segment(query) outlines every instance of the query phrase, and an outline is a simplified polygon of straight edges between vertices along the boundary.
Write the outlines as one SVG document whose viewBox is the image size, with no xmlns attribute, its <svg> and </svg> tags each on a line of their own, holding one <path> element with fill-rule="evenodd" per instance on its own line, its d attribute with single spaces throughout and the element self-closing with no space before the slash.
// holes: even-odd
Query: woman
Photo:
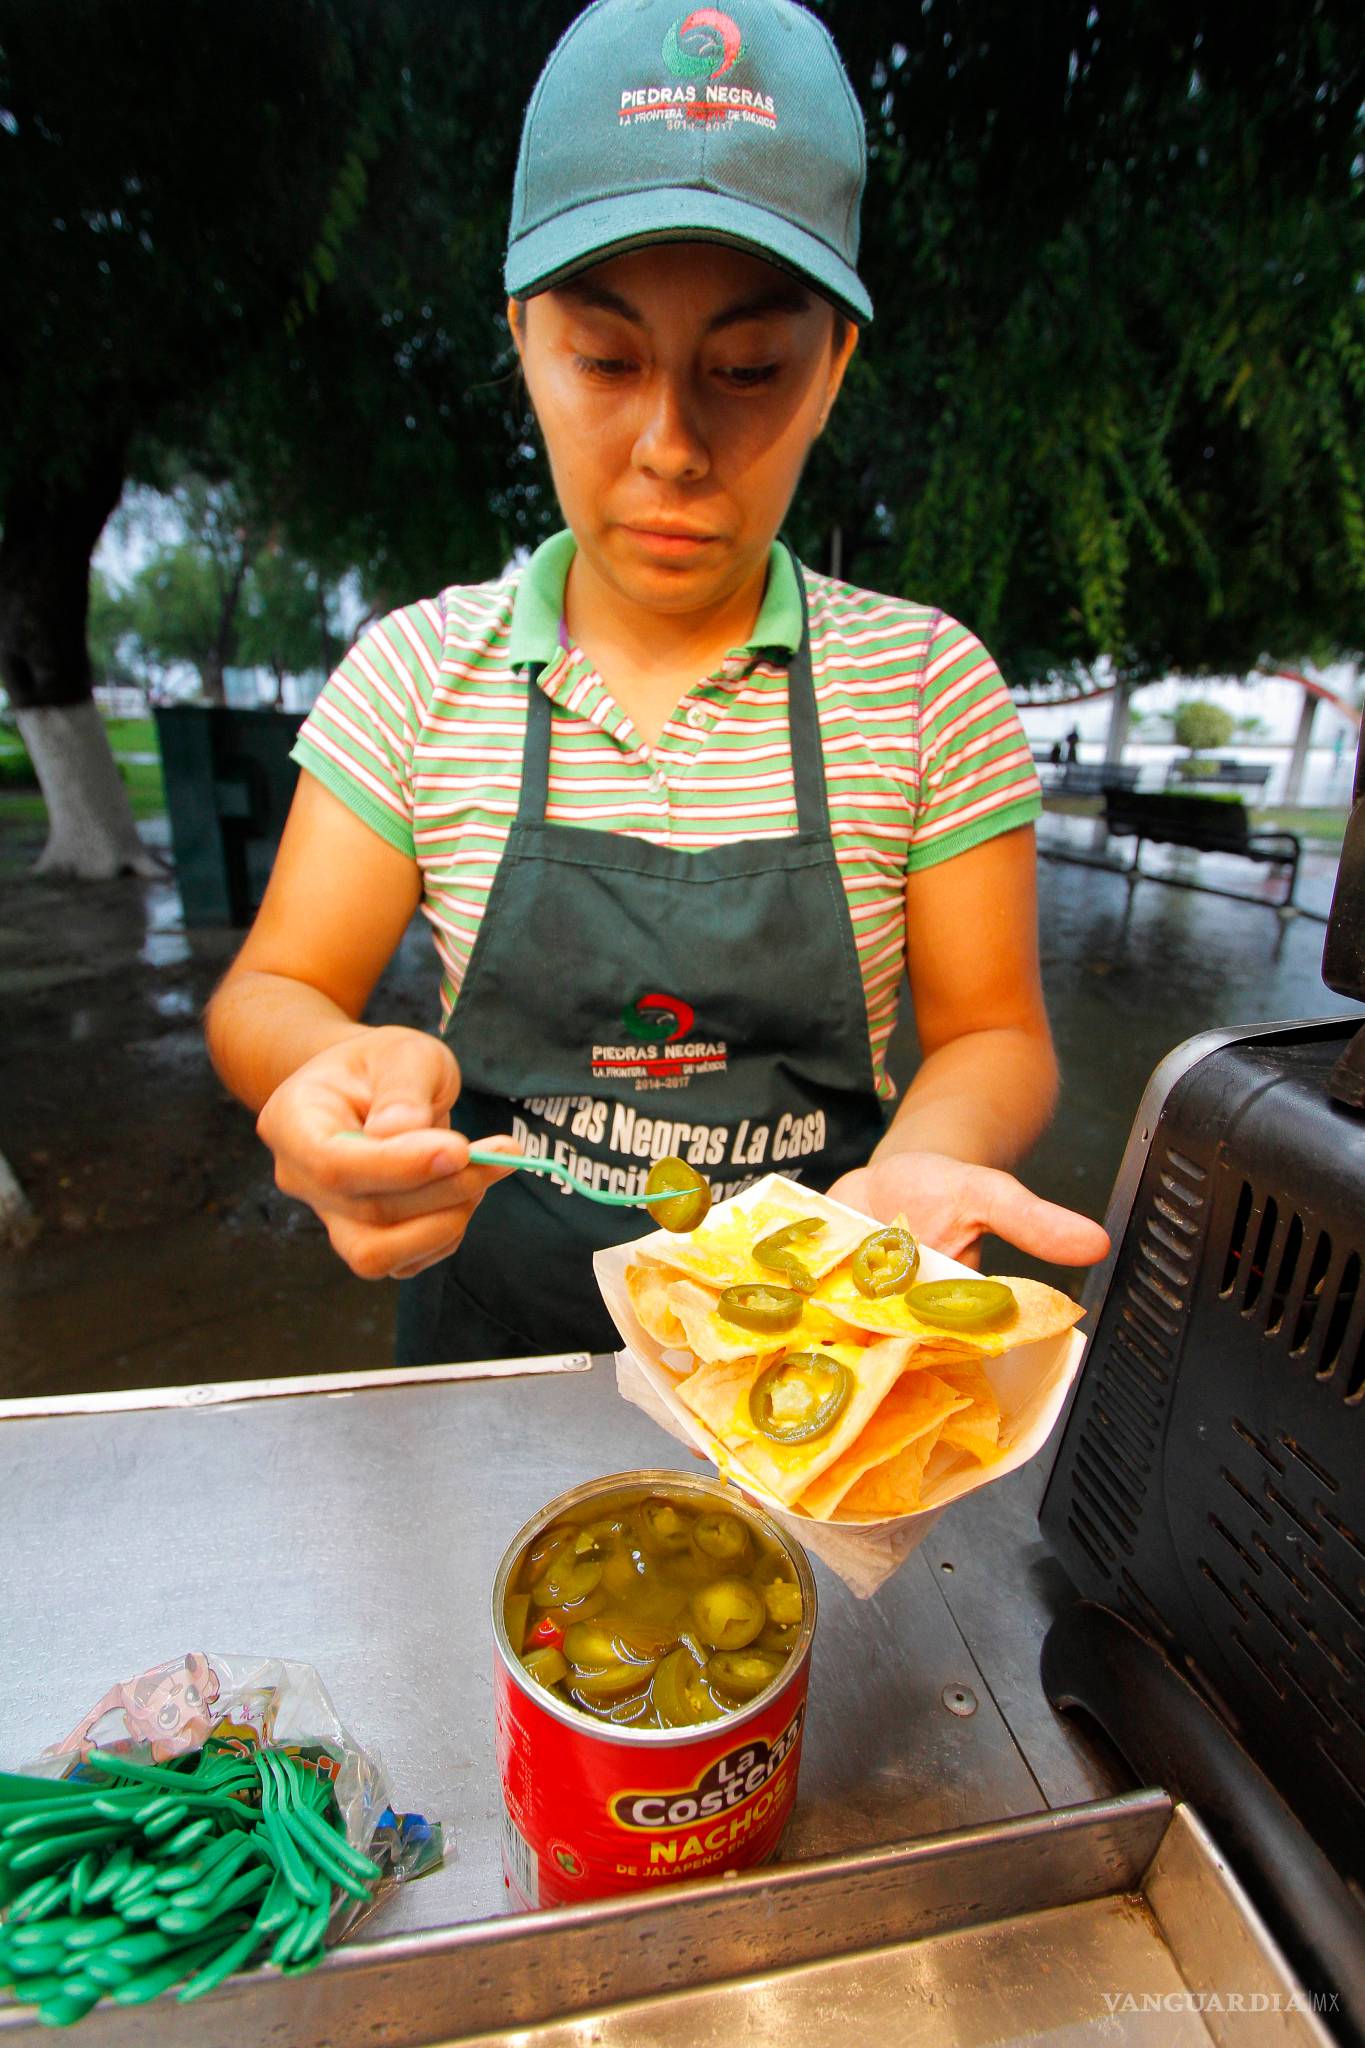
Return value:
<svg viewBox="0 0 1365 2048">
<path fill-rule="evenodd" d="M 600 1207 L 524 1171 L 483 1201 L 506 1170 L 468 1162 L 471 1138 L 557 1157 L 603 1188 L 634 1191 L 660 1153 L 682 1153 L 722 1192 L 777 1167 L 967 1258 L 987 1228 L 1042 1257 L 1079 1265 L 1104 1255 L 1099 1227 L 1032 1196 L 1006 1172 L 1050 1116 L 1057 1079 L 1036 962 L 1032 828 L 1039 801 L 1029 752 L 993 663 L 963 627 L 927 606 L 856 590 L 800 568 L 776 537 L 810 448 L 829 416 L 870 303 L 855 270 L 865 147 L 858 108 L 826 31 L 788 0 L 675 16 L 669 0 L 598 0 L 555 49 L 530 104 L 522 138 L 507 264 L 510 322 L 567 526 L 520 571 L 398 611 L 365 636 L 329 683 L 299 740 L 300 783 L 264 905 L 208 1016 L 217 1069 L 258 1117 L 283 1189 L 310 1203 L 354 1272 L 400 1278 L 401 1363 L 611 1345 L 589 1254 L 647 1216 Z M 357 1020 L 417 906 L 430 920 L 443 973 L 443 1037 Z M 923 1060 L 895 1115 L 884 1060 L 902 972 L 908 970 Z"/>
</svg>

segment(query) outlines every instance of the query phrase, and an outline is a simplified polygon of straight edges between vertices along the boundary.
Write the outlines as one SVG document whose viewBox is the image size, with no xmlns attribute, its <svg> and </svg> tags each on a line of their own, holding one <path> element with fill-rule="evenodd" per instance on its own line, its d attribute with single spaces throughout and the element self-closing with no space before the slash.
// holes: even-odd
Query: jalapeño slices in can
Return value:
<svg viewBox="0 0 1365 2048">
<path fill-rule="evenodd" d="M 768 1515 L 716 1480 L 665 1471 L 608 1476 L 560 1496 L 521 1530 L 504 1556 L 493 1589 L 496 1751 L 503 1802 L 503 1869 L 514 1904 L 524 1908 L 566 1904 L 759 1865 L 774 1855 L 795 1798 L 816 1607 L 815 1584 L 806 1555 Z"/>
</svg>

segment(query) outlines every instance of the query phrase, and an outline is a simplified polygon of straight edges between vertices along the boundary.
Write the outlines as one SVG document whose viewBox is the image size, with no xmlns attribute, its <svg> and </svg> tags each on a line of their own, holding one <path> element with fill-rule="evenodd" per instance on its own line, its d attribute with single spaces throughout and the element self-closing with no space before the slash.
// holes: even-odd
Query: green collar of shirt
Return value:
<svg viewBox="0 0 1365 2048">
<path fill-rule="evenodd" d="M 567 573 L 577 546 L 571 531 L 564 530 L 548 539 L 537 549 L 520 574 L 515 596 L 507 650 L 508 665 L 517 667 L 536 662 L 548 667 L 560 652 L 559 632 Z M 802 605 L 793 558 L 785 545 L 775 540 L 771 549 L 765 593 L 750 641 L 740 650 L 754 660 L 764 650 L 778 650 L 791 656 L 801 645 Z"/>
</svg>

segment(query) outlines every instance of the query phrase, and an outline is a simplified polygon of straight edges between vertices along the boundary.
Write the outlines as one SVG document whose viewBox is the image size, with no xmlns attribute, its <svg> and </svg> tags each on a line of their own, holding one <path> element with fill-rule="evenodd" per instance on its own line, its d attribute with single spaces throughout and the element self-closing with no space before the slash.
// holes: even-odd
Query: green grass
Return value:
<svg viewBox="0 0 1365 2048">
<path fill-rule="evenodd" d="M 40 794 L 0 789 L 0 831 L 7 827 L 18 826 L 43 825 L 46 820 L 46 807 Z"/>
<path fill-rule="evenodd" d="M 148 764 L 130 763 L 121 764 L 134 818 L 139 820 L 162 816 L 165 811 L 164 786 L 160 761 Z"/>
<path fill-rule="evenodd" d="M 139 820 L 163 815 L 165 808 L 164 782 L 154 721 L 151 717 L 105 720 L 106 732 L 128 792 L 134 817 Z M 131 760 L 124 756 L 149 753 L 155 757 L 150 761 Z"/>
<path fill-rule="evenodd" d="M 110 718 L 105 720 L 105 726 L 110 745 L 116 756 L 124 752 L 157 752 L 156 725 L 151 717 L 143 718 Z"/>
<path fill-rule="evenodd" d="M 1305 809 L 1293 807 L 1276 806 L 1256 809 L 1252 815 L 1254 825 L 1261 828 L 1290 831 L 1320 846 L 1327 845 L 1339 850 L 1342 845 L 1349 812 L 1343 807 Z"/>
<path fill-rule="evenodd" d="M 8 747 L 0 744 L 0 790 L 6 791 L 31 789 L 36 787 L 36 776 L 26 751 L 20 747 Z"/>
<path fill-rule="evenodd" d="M 134 818 L 138 820 L 160 817 L 165 811 L 164 784 L 153 719 L 149 718 L 106 719 L 106 732 L 128 794 Z M 47 814 L 40 792 L 20 781 L 25 752 L 17 733 L 0 728 L 0 827 L 42 825 Z M 157 756 L 153 761 L 137 761 L 126 756 L 147 753 Z"/>
</svg>

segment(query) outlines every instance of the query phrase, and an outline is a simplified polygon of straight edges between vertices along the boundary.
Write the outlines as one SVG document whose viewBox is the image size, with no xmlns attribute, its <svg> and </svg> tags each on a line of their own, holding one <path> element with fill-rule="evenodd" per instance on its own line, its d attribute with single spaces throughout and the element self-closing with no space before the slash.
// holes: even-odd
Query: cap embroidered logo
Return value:
<svg viewBox="0 0 1365 2048">
<path fill-rule="evenodd" d="M 663 57 L 670 70 L 678 77 L 718 79 L 730 71 L 745 54 L 740 28 L 730 16 L 717 9 L 696 9 L 670 26 L 663 44 Z"/>
<path fill-rule="evenodd" d="M 794 0 L 735 0 L 735 11 L 671 0 L 592 0 L 552 50 L 528 106 L 518 157 L 505 272 L 508 294 L 519 299 L 546 290 L 594 264 L 657 242 L 693 239 L 737 246 L 808 281 L 813 289 L 859 321 L 871 318 L 872 304 L 857 274 L 858 214 L 867 163 L 862 113 L 828 32 L 817 17 Z"/>
</svg>

